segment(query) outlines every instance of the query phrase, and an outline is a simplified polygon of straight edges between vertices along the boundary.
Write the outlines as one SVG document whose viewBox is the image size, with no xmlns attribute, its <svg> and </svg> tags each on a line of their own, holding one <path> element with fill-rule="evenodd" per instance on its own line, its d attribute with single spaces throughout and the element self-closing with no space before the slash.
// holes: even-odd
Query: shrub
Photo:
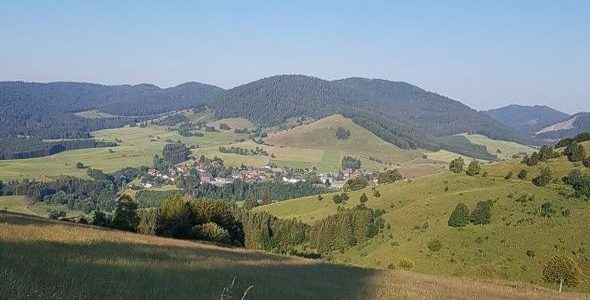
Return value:
<svg viewBox="0 0 590 300">
<path fill-rule="evenodd" d="M 448 226 L 455 227 L 461 227 L 465 226 L 469 224 L 470 218 L 470 213 L 468 207 L 463 203 L 458 203 L 454 210 L 451 214 L 448 221 Z"/>
<path fill-rule="evenodd" d="M 533 178 L 532 182 L 537 186 L 544 186 L 550 183 L 552 179 L 552 174 L 551 170 L 547 167 L 546 167 L 542 169 L 540 175 L 534 178 Z"/>
<path fill-rule="evenodd" d="M 513 175 L 513 172 L 511 171 L 509 171 L 505 176 L 504 178 L 507 180 L 511 179 Z"/>
<path fill-rule="evenodd" d="M 51 219 L 56 220 L 67 217 L 66 216 L 66 212 L 62 210 L 54 210 L 50 211 L 48 217 Z"/>
<path fill-rule="evenodd" d="M 373 189 L 373 196 L 376 197 L 380 197 L 381 195 L 379 191 L 375 189 L 374 191 Z"/>
<path fill-rule="evenodd" d="M 403 179 L 403 177 L 396 168 L 393 170 L 388 170 L 377 175 L 378 182 L 379 184 L 392 183 Z"/>
<path fill-rule="evenodd" d="M 450 170 L 455 173 L 459 173 L 463 172 L 464 166 L 464 161 L 462 157 L 457 157 L 450 162 L 449 166 L 449 170 Z"/>
<path fill-rule="evenodd" d="M 409 270 L 413 268 L 413 263 L 407 260 L 400 260 L 398 264 L 398 267 L 405 270 Z"/>
<path fill-rule="evenodd" d="M 344 190 L 347 191 L 355 191 L 360 190 L 367 187 L 368 186 L 368 182 L 366 178 L 362 176 L 353 179 L 349 179 L 344 186 Z"/>
<path fill-rule="evenodd" d="M 540 212 L 542 217 L 550 217 L 554 215 L 555 214 L 555 210 L 553 208 L 551 203 L 550 202 L 546 202 L 542 204 L 540 208 Z"/>
<path fill-rule="evenodd" d="M 535 252 L 534 250 L 530 250 L 530 249 L 526 251 L 526 255 L 530 258 L 534 258 L 535 256 Z"/>
<path fill-rule="evenodd" d="M 208 241 L 212 242 L 225 244 L 229 244 L 231 241 L 230 235 L 228 231 L 217 224 L 213 222 L 209 222 L 201 225 L 196 225 L 192 228 L 191 233 L 191 237 L 195 239 Z"/>
<path fill-rule="evenodd" d="M 437 239 L 430 241 L 427 246 L 429 250 L 430 250 L 433 252 L 438 252 L 442 247 L 442 243 Z"/>
<path fill-rule="evenodd" d="M 360 202 L 362 203 L 366 203 L 368 201 L 368 197 L 367 197 L 366 193 L 363 193 L 360 198 Z"/>
<path fill-rule="evenodd" d="M 159 210 L 152 208 L 148 209 L 140 209 L 136 212 L 139 218 L 139 222 L 137 228 L 137 232 L 144 234 L 155 235 L 155 231 L 157 219 L 158 211 Z"/>
<path fill-rule="evenodd" d="M 559 284 L 559 291 L 561 291 L 563 285 L 570 287 L 576 286 L 581 276 L 581 271 L 579 267 L 575 261 L 569 257 L 565 256 L 555 256 L 550 260 L 549 260 L 542 270 L 543 276 L 544 281 L 551 284 Z"/>
<path fill-rule="evenodd" d="M 479 201 L 476 205 L 475 209 L 472 211 L 470 219 L 473 224 L 478 225 L 485 224 L 489 224 L 491 220 L 491 209 L 493 205 L 492 201 L 490 200 L 486 200 L 488 201 Z"/>
<path fill-rule="evenodd" d="M 344 203 L 349 199 L 349 197 L 347 193 L 344 193 L 340 194 L 335 194 L 333 197 L 333 201 L 335 204 L 339 204 Z"/>
<path fill-rule="evenodd" d="M 524 180 L 527 178 L 528 174 L 527 170 L 523 169 L 521 170 L 520 170 L 517 176 L 519 179 Z"/>
<path fill-rule="evenodd" d="M 481 170 L 481 167 L 478 161 L 473 160 L 468 166 L 468 168 L 466 172 L 466 174 L 470 176 L 474 176 L 479 174 Z"/>
</svg>

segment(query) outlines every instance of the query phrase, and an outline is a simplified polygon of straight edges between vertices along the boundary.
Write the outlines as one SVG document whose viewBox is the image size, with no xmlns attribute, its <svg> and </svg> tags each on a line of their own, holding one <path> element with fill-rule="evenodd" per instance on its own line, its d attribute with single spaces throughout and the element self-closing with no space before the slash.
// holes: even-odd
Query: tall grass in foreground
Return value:
<svg viewBox="0 0 590 300">
<path fill-rule="evenodd" d="M 226 248 L 197 243 L 122 232 L 4 213 L 0 213 L 0 299 L 218 299 L 226 286 L 228 278 L 237 278 L 231 288 L 242 296 L 245 290 L 247 299 L 438 299 L 444 298 L 467 299 L 580 299 L 588 296 L 583 294 L 559 293 L 531 285 L 496 282 L 478 282 L 460 278 L 440 277 L 397 271 L 383 271 L 323 263 L 310 260 L 272 255 L 260 252 Z"/>
</svg>

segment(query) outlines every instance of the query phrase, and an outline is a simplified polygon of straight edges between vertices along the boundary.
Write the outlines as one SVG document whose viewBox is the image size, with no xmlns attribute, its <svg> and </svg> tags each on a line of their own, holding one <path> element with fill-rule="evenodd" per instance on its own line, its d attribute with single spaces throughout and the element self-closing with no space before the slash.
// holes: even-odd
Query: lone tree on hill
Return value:
<svg viewBox="0 0 590 300">
<path fill-rule="evenodd" d="M 479 174 L 481 170 L 481 167 L 478 161 L 474 160 L 468 165 L 468 168 L 466 172 L 466 174 L 470 176 L 474 176 Z"/>
<path fill-rule="evenodd" d="M 449 169 L 450 170 L 455 173 L 459 173 L 463 172 L 464 166 L 464 161 L 462 157 L 457 157 L 450 162 Z"/>
<path fill-rule="evenodd" d="M 116 229 L 134 232 L 137 230 L 139 219 L 136 211 L 138 207 L 138 204 L 132 200 L 130 196 L 126 195 L 123 195 L 119 198 L 112 222 L 112 227 Z"/>
<path fill-rule="evenodd" d="M 549 260 L 542 270 L 543 276 L 544 281 L 551 284 L 559 284 L 559 292 L 561 292 L 564 285 L 569 287 L 573 287 L 577 285 L 579 280 L 581 276 L 581 271 L 579 267 L 575 261 L 569 257 L 565 256 L 555 256 L 550 260 Z"/>
<path fill-rule="evenodd" d="M 448 226 L 455 227 L 463 227 L 469 224 L 470 220 L 470 212 L 468 207 L 463 203 L 458 203 L 454 210 L 451 214 L 448 221 Z"/>
</svg>

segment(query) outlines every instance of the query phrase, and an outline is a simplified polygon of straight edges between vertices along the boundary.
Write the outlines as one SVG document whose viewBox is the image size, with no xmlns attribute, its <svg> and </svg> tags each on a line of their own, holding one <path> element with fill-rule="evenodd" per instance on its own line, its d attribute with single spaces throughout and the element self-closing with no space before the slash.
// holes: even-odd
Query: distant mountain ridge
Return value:
<svg viewBox="0 0 590 300">
<path fill-rule="evenodd" d="M 20 135 L 47 138 L 83 138 L 88 137 L 88 132 L 104 128 L 116 127 L 133 122 L 133 118 L 124 116 L 148 116 L 161 113 L 189 108 L 203 102 L 214 94 L 223 91 L 219 87 L 197 83 L 186 83 L 175 87 L 164 89 L 149 84 L 129 85 L 118 85 L 112 86 L 88 83 L 65 82 L 43 83 L 13 82 L 0 82 L 0 102 L 3 106 L 0 110 L 0 137 Z M 85 119 L 77 117 L 73 113 L 87 110 L 98 110 L 123 117 L 100 119 Z"/>
<path fill-rule="evenodd" d="M 555 109 L 545 106 L 537 105 L 533 106 L 513 105 L 510 105 L 503 107 L 486 111 L 484 112 L 496 120 L 504 124 L 521 131 L 530 133 L 534 133 L 551 124 L 553 124 L 569 117 L 569 115 Z"/>
<path fill-rule="evenodd" d="M 582 132 L 590 131 L 590 112 L 581 112 L 574 115 L 570 116 L 555 123 L 547 126 L 543 128 L 536 132 L 536 136 L 537 138 L 549 141 L 554 141 L 568 137 L 574 136 Z"/>
<path fill-rule="evenodd" d="M 338 113 L 350 118 L 358 124 L 370 130 L 378 136 L 403 148 L 421 147 L 431 149 L 446 146 L 435 137 L 467 132 L 483 134 L 491 138 L 513 141 L 528 144 L 534 143 L 533 139 L 495 120 L 486 114 L 477 111 L 459 102 L 404 82 L 398 82 L 376 79 L 353 78 L 331 81 L 300 75 L 280 75 L 266 78 L 227 90 L 216 95 L 210 102 L 218 117 L 245 117 L 257 123 L 269 126 L 277 125 L 290 117 L 306 117 L 319 118 Z"/>
<path fill-rule="evenodd" d="M 41 138 L 84 138 L 89 136 L 89 132 L 100 129 L 120 126 L 163 113 L 205 105 L 213 109 L 218 118 L 244 117 L 263 127 L 278 126 L 289 118 L 298 117 L 322 118 L 330 115 L 341 114 L 385 140 L 405 149 L 423 148 L 429 150 L 444 149 L 461 153 L 483 153 L 481 147 L 466 150 L 465 145 L 459 146 L 448 143 L 453 140 L 442 137 L 464 132 L 482 134 L 491 138 L 529 144 L 536 143 L 531 134 L 524 134 L 494 119 L 485 113 L 477 111 L 460 102 L 420 88 L 409 83 L 357 77 L 331 81 L 303 75 L 279 75 L 258 80 L 227 90 L 211 85 L 191 82 L 164 89 L 149 84 L 108 86 L 99 84 L 64 82 L 46 83 L 0 82 L 0 100 L 4 104 L 0 114 L 0 136 L 33 136 Z M 86 110 L 98 110 L 118 117 L 87 119 L 76 117 L 74 113 Z"/>
</svg>

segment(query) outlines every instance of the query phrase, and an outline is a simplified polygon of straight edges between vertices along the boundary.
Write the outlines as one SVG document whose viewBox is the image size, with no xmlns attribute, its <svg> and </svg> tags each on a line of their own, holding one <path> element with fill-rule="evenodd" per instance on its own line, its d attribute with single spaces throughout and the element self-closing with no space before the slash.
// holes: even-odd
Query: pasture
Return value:
<svg viewBox="0 0 590 300">
<path fill-rule="evenodd" d="M 497 298 L 506 299 L 574 299 L 585 296 L 580 294 L 558 293 L 532 285 L 494 281 L 477 281 L 456 277 L 422 275 L 411 272 L 369 269 L 231 248 L 225 248 L 212 245 L 150 236 L 4 213 L 0 214 L 0 299 L 34 298 L 39 299 L 137 299 L 156 298 L 179 299 L 219 299 L 223 293 L 239 300 L 247 289 L 246 299 L 436 299 L 444 298 L 465 299 Z"/>
</svg>

